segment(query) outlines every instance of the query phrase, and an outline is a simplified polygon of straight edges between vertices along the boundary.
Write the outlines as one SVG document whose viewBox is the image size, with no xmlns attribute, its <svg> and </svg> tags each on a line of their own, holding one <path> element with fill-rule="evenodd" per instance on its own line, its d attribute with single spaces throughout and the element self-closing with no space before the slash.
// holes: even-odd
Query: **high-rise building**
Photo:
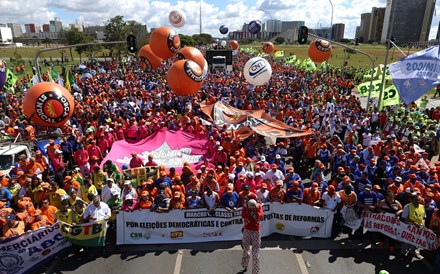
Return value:
<svg viewBox="0 0 440 274">
<path fill-rule="evenodd" d="M 332 28 L 331 39 L 338 42 L 342 39 L 344 38 L 345 24 L 341 23 L 336 23 L 338 24 L 333 24 Z"/>
<path fill-rule="evenodd" d="M 38 36 L 36 34 L 40 32 L 40 26 L 32 23 L 28 24 L 25 24 L 25 32 L 27 37 L 30 38 Z"/>
<path fill-rule="evenodd" d="M 22 34 L 22 29 L 21 25 L 14 23 L 7 23 L 7 27 L 8 25 L 9 29 L 10 27 L 12 32 L 13 38 L 20 37 L 21 37 L 23 33 Z"/>
<path fill-rule="evenodd" d="M 282 21 L 281 24 L 281 32 L 283 32 L 289 29 L 300 29 L 298 28 L 305 25 L 305 21 Z"/>
<path fill-rule="evenodd" d="M 12 32 L 11 28 L 7 27 L 0 27 L 0 43 L 4 44 L 8 44 L 13 42 L 13 39 Z"/>
<path fill-rule="evenodd" d="M 43 24 L 42 27 L 42 31 L 45 32 L 50 32 L 50 25 L 48 24 Z"/>
<path fill-rule="evenodd" d="M 49 22 L 51 26 L 51 32 L 61 32 L 63 28 L 62 23 L 60 20 L 60 18 L 56 17 L 55 16 L 54 20 L 50 20 Z"/>
<path fill-rule="evenodd" d="M 282 26 L 282 22 L 280 20 L 274 19 L 269 19 L 271 20 L 267 20 L 267 22 L 265 24 L 264 30 L 267 32 L 281 32 Z"/>
<path fill-rule="evenodd" d="M 381 39 L 383 26 L 384 22 L 385 12 L 385 8 L 381 8 L 373 7 L 372 10 L 371 14 L 370 27 L 370 34 L 367 41 L 380 42 Z"/>
<path fill-rule="evenodd" d="M 387 39 L 392 36 L 396 39 L 396 43 L 401 44 L 415 42 L 424 42 L 428 41 L 429 35 L 435 7 L 435 0 L 387 0 L 384 22 L 381 39 L 381 43 L 385 43 Z"/>
<path fill-rule="evenodd" d="M 355 38 L 359 38 L 360 36 L 360 26 L 356 26 L 355 33 Z"/>
<path fill-rule="evenodd" d="M 364 42 L 368 42 L 370 37 L 370 33 L 371 33 L 370 29 L 371 13 L 365 13 L 361 14 L 361 20 L 359 37 L 361 41 Z"/>
</svg>

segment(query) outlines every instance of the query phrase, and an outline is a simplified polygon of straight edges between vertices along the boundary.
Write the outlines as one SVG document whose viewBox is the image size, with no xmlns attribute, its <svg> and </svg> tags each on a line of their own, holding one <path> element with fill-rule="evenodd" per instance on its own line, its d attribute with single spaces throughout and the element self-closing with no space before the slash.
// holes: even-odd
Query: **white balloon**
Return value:
<svg viewBox="0 0 440 274">
<path fill-rule="evenodd" d="M 221 41 L 221 46 L 224 47 L 227 45 L 227 42 L 224 40 Z"/>
<path fill-rule="evenodd" d="M 180 10 L 172 10 L 169 14 L 169 20 L 170 24 L 174 27 L 181 27 L 185 24 L 186 18 L 185 14 Z"/>
<path fill-rule="evenodd" d="M 208 64 L 206 60 L 206 59 L 204 60 L 205 62 L 202 73 L 202 77 L 205 78 L 206 78 L 206 77 L 208 73 Z"/>
<path fill-rule="evenodd" d="M 272 74 L 272 70 L 271 66 L 267 60 L 263 58 L 258 57 L 254 57 L 247 61 L 244 68 L 243 72 L 244 76 L 248 83 L 249 83 L 255 86 L 260 86 L 266 84 L 270 79 Z"/>
</svg>

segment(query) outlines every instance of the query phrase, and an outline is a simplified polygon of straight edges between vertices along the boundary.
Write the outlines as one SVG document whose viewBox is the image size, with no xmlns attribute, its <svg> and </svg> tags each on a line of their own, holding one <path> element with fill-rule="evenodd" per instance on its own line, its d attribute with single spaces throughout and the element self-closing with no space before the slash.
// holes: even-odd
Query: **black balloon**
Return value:
<svg viewBox="0 0 440 274">
<path fill-rule="evenodd" d="M 220 33 L 223 34 L 227 34 L 228 32 L 228 27 L 224 25 L 221 25 L 219 29 Z"/>
<path fill-rule="evenodd" d="M 261 21 L 257 20 L 254 20 L 250 22 L 248 26 L 248 31 L 252 34 L 256 34 L 260 32 L 262 28 L 262 24 Z"/>
</svg>

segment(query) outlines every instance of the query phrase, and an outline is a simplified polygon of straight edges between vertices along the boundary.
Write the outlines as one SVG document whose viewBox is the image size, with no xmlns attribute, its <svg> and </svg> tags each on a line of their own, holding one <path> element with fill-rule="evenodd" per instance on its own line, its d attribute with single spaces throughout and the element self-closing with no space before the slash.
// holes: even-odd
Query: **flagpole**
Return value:
<svg viewBox="0 0 440 274">
<path fill-rule="evenodd" d="M 386 35 L 388 36 L 387 43 L 387 47 L 382 75 L 381 85 L 379 95 L 378 105 L 378 109 L 381 110 L 382 98 L 382 96 L 384 88 L 385 77 L 387 68 L 388 61 L 388 57 L 391 43 L 391 39 L 394 26 L 395 14 L 395 9 L 394 1 L 392 1 L 391 4 L 392 14 L 391 27 L 389 33 Z"/>
</svg>

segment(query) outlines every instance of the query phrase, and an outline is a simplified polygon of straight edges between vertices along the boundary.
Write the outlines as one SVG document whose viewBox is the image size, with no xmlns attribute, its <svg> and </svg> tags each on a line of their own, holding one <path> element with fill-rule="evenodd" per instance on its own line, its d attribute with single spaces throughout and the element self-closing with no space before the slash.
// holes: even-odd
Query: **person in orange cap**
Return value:
<svg viewBox="0 0 440 274">
<path fill-rule="evenodd" d="M 303 192 L 303 201 L 304 203 L 312 206 L 316 206 L 319 204 L 321 196 L 321 193 L 318 188 L 318 184 L 315 182 L 309 187 L 304 189 Z"/>
<path fill-rule="evenodd" d="M 270 170 L 268 170 L 263 178 L 264 180 L 269 179 L 272 186 L 275 186 L 276 181 L 280 180 L 283 181 L 285 180 L 285 177 L 281 170 L 279 170 L 277 165 L 276 164 L 272 164 Z"/>
<path fill-rule="evenodd" d="M 240 198 L 238 193 L 234 191 L 234 187 L 233 184 L 228 184 L 227 188 L 226 189 L 226 193 L 223 194 L 220 200 L 220 206 L 225 209 L 229 211 L 236 210 L 238 207 Z"/>
</svg>

